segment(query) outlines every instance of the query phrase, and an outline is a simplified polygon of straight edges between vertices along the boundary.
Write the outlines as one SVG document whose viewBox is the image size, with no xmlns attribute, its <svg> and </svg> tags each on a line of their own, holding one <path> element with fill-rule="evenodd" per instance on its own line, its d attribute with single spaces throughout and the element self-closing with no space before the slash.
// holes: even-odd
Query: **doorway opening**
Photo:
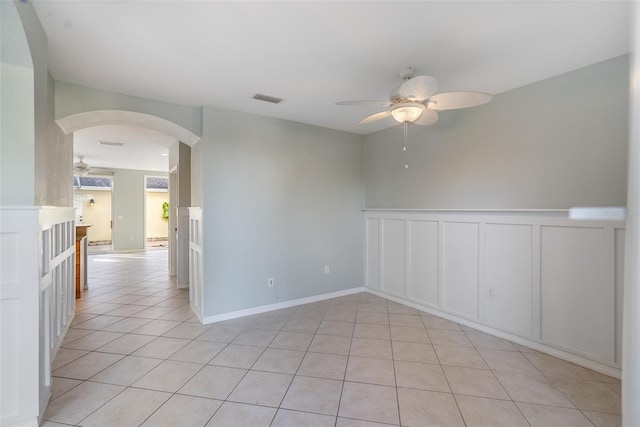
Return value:
<svg viewBox="0 0 640 427">
<path fill-rule="evenodd" d="M 175 213 L 177 212 L 175 208 L 178 205 L 177 200 L 178 177 L 177 166 L 171 169 L 169 173 L 169 186 L 173 191 L 169 192 L 170 201 L 169 228 L 169 274 L 172 278 L 177 276 L 177 219 Z M 173 210 L 173 215 L 171 214 L 171 210 Z"/>
<path fill-rule="evenodd" d="M 76 210 L 76 224 L 81 225 L 88 225 L 87 231 L 88 249 L 88 253 L 108 253 L 113 251 L 112 240 L 112 207 L 113 181 L 112 177 L 106 176 L 74 176 L 73 182 L 74 207 Z"/>
<path fill-rule="evenodd" d="M 165 176 L 145 176 L 145 249 L 168 249 L 169 225 L 170 210 L 169 189 L 169 179 Z"/>
</svg>

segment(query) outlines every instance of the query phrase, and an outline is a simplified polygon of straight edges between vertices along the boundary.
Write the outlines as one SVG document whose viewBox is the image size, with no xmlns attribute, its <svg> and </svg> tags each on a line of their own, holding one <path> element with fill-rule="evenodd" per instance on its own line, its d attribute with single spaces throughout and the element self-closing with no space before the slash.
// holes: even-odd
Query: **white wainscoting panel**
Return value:
<svg viewBox="0 0 640 427">
<path fill-rule="evenodd" d="M 479 265 L 479 224 L 464 222 L 444 222 L 443 227 L 443 308 L 452 313 L 467 318 L 478 319 Z"/>
<path fill-rule="evenodd" d="M 177 236 L 176 240 L 177 254 L 177 287 L 180 289 L 184 289 L 189 287 L 189 226 L 190 222 L 189 215 L 189 207 L 176 207 L 177 219 L 176 223 L 177 229 Z"/>
<path fill-rule="evenodd" d="M 616 336 L 616 345 L 615 360 L 616 364 L 621 364 L 622 348 L 622 325 L 623 321 L 622 317 L 623 309 L 624 272 L 625 250 L 625 230 L 617 228 L 615 232 L 615 291 L 616 301 L 615 306 L 616 318 L 615 322 Z"/>
<path fill-rule="evenodd" d="M 0 376 L 0 426 L 22 425 L 37 425 L 39 410 L 39 303 L 38 210 L 33 207 L 25 208 L 0 208 Z"/>
<path fill-rule="evenodd" d="M 406 243 L 405 220 L 390 220 L 384 220 L 382 224 L 383 235 L 382 256 L 382 283 L 381 289 L 395 295 L 405 295 L 405 257 Z"/>
<path fill-rule="evenodd" d="M 542 340 L 548 343 L 605 363 L 614 362 L 615 342 L 615 289 L 613 271 L 607 259 L 608 252 L 613 254 L 614 247 L 608 248 L 604 229 L 599 228 L 550 226 L 543 226 L 541 232 L 541 274 Z"/>
<path fill-rule="evenodd" d="M 575 220 L 569 219 L 567 210 L 419 210 L 366 209 L 367 249 L 367 288 L 422 308 L 426 311 L 485 330 L 500 331 L 501 336 L 509 336 L 535 344 L 535 348 L 610 374 L 620 371 L 623 271 L 625 230 L 625 221 Z"/>
<path fill-rule="evenodd" d="M 409 276 L 407 282 L 407 296 L 413 300 L 429 306 L 437 306 L 439 298 L 439 276 L 438 272 L 439 256 L 438 244 L 439 236 L 439 225 L 437 221 L 425 221 L 415 220 L 409 222 L 409 240 L 410 244 L 409 267 Z"/>
<path fill-rule="evenodd" d="M 503 330 L 525 336 L 532 336 L 532 225 L 487 224 L 485 230 L 485 290 L 486 294 L 482 299 L 485 303 L 485 319 L 487 324 Z"/>
<path fill-rule="evenodd" d="M 39 334 L 40 338 L 39 411 L 42 416 L 50 399 L 52 383 L 52 363 L 67 332 L 75 312 L 75 208 L 43 207 L 39 210 L 40 292 L 39 300 L 40 322 Z"/>
<path fill-rule="evenodd" d="M 198 207 L 188 207 L 189 215 L 189 290 L 190 304 L 193 310 L 202 323 L 204 318 L 203 305 L 203 295 L 204 291 L 203 276 L 203 246 L 202 213 L 202 209 Z"/>
<path fill-rule="evenodd" d="M 379 289 L 380 256 L 380 232 L 379 232 L 381 220 L 377 219 L 368 219 L 366 222 L 366 237 L 367 241 L 366 250 L 367 251 L 366 258 L 366 281 L 372 289 Z"/>
</svg>

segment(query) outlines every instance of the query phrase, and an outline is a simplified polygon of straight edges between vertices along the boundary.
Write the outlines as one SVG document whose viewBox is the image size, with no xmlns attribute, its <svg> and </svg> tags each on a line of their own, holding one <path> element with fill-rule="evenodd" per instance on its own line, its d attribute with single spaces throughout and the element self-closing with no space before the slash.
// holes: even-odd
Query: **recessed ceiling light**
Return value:
<svg viewBox="0 0 640 427">
<path fill-rule="evenodd" d="M 98 141 L 98 144 L 102 145 L 115 146 L 121 147 L 124 146 L 124 143 L 120 142 L 114 142 L 102 141 Z"/>
<path fill-rule="evenodd" d="M 169 156 L 169 154 L 167 153 L 163 153 L 165 152 L 159 154 L 162 156 Z"/>
</svg>

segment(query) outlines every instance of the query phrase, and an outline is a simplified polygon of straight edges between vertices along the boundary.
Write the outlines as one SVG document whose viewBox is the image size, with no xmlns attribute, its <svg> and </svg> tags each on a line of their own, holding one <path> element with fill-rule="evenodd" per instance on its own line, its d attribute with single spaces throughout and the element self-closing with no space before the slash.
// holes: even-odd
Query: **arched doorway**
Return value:
<svg viewBox="0 0 640 427">
<path fill-rule="evenodd" d="M 190 147 L 201 138 L 187 129 L 169 120 L 153 115 L 138 112 L 119 110 L 98 110 L 79 113 L 61 118 L 55 121 L 65 134 L 71 134 L 88 129 L 107 126 L 136 127 L 148 129 L 158 132 L 173 138 L 176 142 L 176 146 L 168 150 L 169 162 L 168 172 L 175 178 L 170 180 L 169 194 L 172 201 L 170 208 L 169 223 L 169 271 L 171 276 L 180 276 L 180 272 L 188 271 L 185 267 L 188 263 L 188 249 L 179 247 L 178 241 L 185 241 L 184 236 L 189 230 L 179 230 L 177 218 L 178 207 L 184 209 L 190 205 L 190 193 L 185 196 L 179 192 L 189 192 L 190 186 Z M 116 215 L 114 210 L 113 222 L 114 232 L 114 242 L 117 235 L 121 242 L 134 236 L 118 234 L 116 230 L 120 225 L 118 220 L 124 220 L 125 215 Z M 188 286 L 188 277 L 178 277 L 178 286 L 183 287 Z M 145 248 L 145 240 L 143 236 L 140 250 Z M 144 208 L 140 219 L 144 224 Z M 113 191 L 118 191 L 116 183 Z M 123 221 L 121 230 L 125 228 Z M 114 250 L 118 249 L 114 244 Z"/>
</svg>

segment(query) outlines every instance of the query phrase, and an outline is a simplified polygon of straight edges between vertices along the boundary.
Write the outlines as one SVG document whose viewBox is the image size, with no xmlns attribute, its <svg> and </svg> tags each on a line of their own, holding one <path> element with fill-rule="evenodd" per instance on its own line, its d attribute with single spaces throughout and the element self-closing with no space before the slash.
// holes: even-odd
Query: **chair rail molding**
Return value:
<svg viewBox="0 0 640 427">
<path fill-rule="evenodd" d="M 613 376 L 620 377 L 621 349 L 622 292 L 624 265 L 625 220 L 571 220 L 567 210 L 495 210 L 365 209 L 366 253 L 365 271 L 366 287 L 372 292 L 411 304 L 426 311 L 557 356 Z"/>
</svg>

